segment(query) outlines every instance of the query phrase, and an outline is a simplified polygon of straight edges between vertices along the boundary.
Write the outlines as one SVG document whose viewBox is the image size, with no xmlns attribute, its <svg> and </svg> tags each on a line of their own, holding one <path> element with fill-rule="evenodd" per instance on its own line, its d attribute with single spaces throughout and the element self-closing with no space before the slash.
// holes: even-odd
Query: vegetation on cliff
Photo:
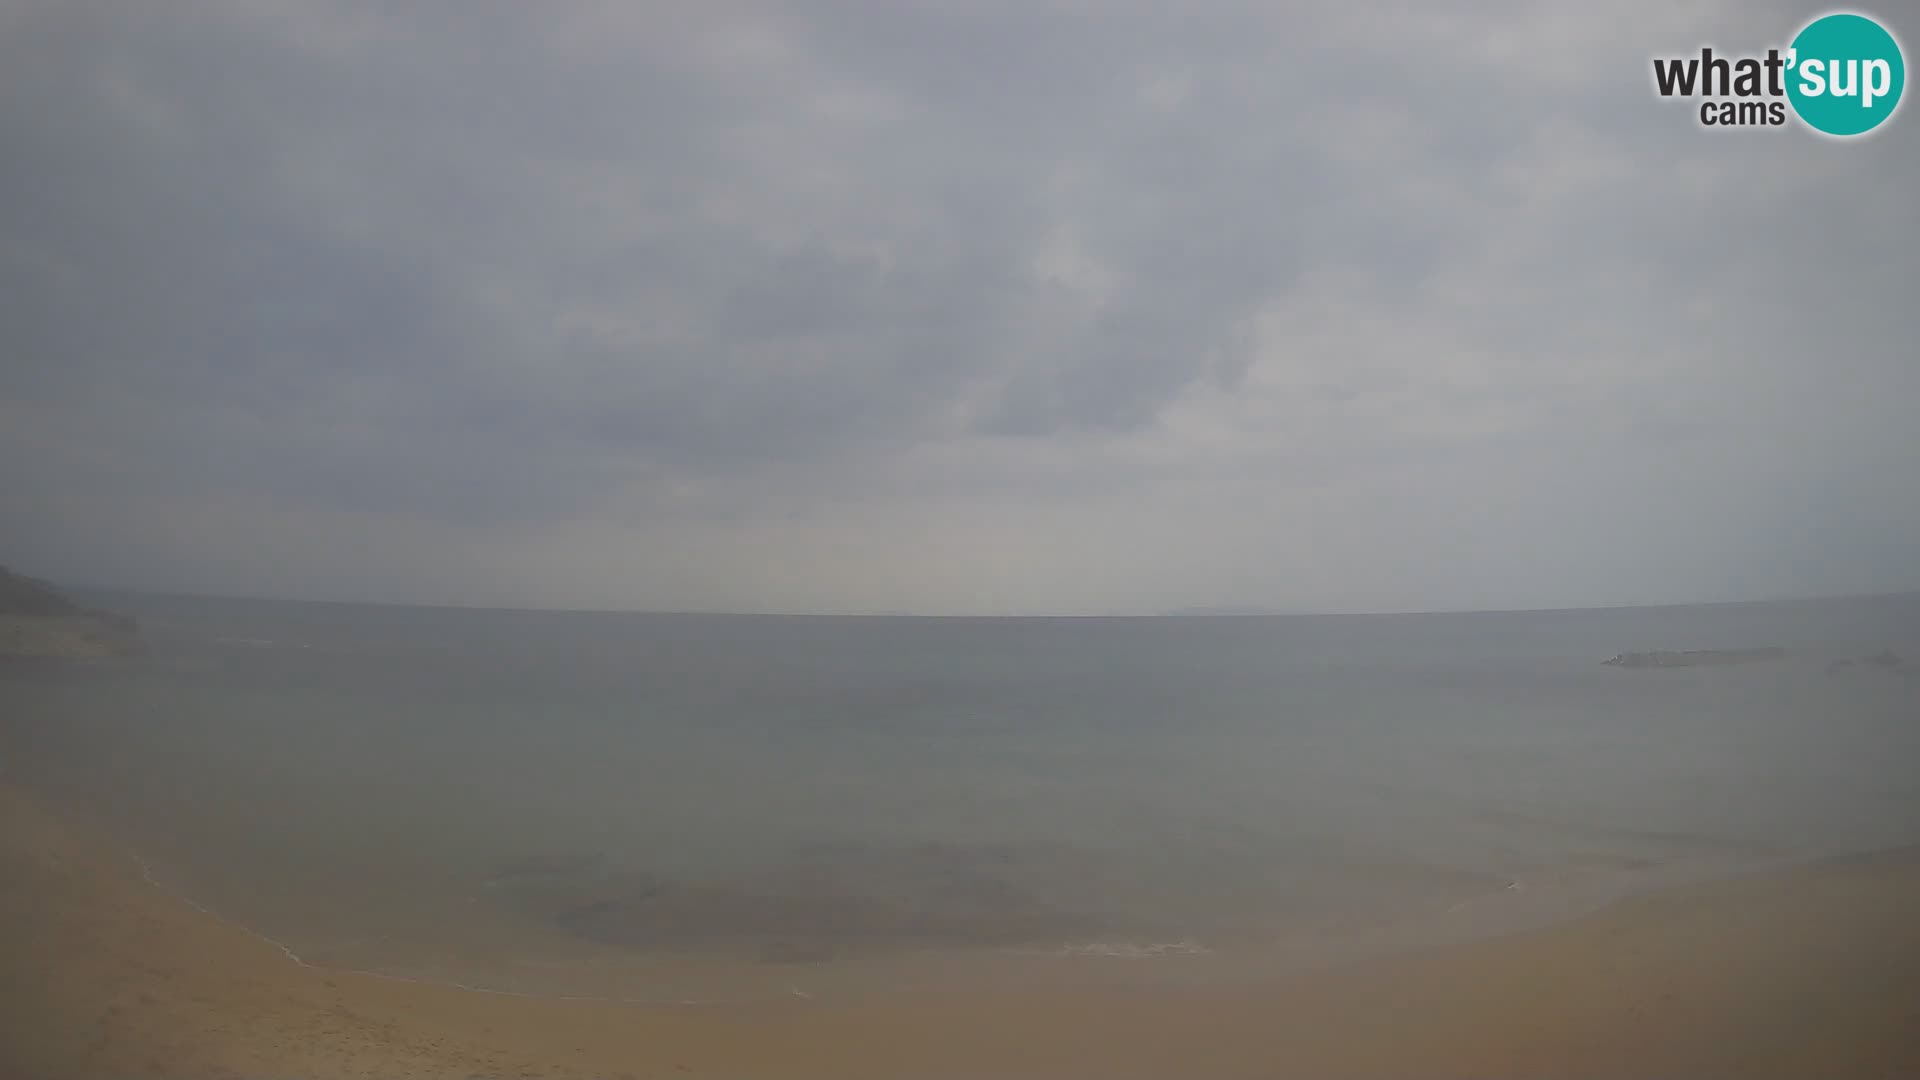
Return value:
<svg viewBox="0 0 1920 1080">
<path fill-rule="evenodd" d="M 84 608 L 44 581 L 21 575 L 0 567 L 0 657 L 40 657 L 77 659 L 134 655 L 142 649 L 136 622 L 127 616 Z"/>
</svg>

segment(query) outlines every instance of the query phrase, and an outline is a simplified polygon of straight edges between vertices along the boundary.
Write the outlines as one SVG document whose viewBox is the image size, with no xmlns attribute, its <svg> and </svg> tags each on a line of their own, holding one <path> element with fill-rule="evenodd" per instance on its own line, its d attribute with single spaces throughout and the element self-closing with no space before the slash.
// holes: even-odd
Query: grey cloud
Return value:
<svg viewBox="0 0 1920 1080">
<path fill-rule="evenodd" d="M 154 505 L 248 526 L 255 498 L 358 535 L 462 536 L 491 576 L 526 572 L 563 544 L 583 569 L 551 595 L 581 596 L 590 577 L 638 573 L 617 554 L 642 542 L 695 553 L 612 600 L 639 604 L 967 608 L 976 589 L 1062 605 L 1148 601 L 1424 606 L 1479 602 L 1500 558 L 1557 549 L 1568 578 L 1513 586 L 1501 601 L 1644 599 L 1615 550 L 1641 551 L 1698 487 L 1739 504 L 1700 526 L 1755 589 L 1920 585 L 1900 551 L 1920 547 L 1913 396 L 1915 229 L 1904 211 L 1917 160 L 1911 114 L 1864 145 L 1827 144 L 1798 131 L 1707 133 L 1647 88 L 1647 57 L 1713 41 L 1761 48 L 1796 24 L 1792 9 L 1725 4 L 1620 17 L 1518 4 L 1406 5 L 1391 19 L 1326 8 L 1212 5 L 1194 14 L 1034 5 L 633 6 L 47 5 L 14 9 L 0 27 L 0 327 L 5 328 L 0 481 L 24 495 L 3 517 L 21 561 L 79 578 L 113 576 L 156 529 Z M 1578 508 L 1547 467 L 1575 477 L 1654 469 L 1642 487 L 1595 483 L 1595 517 L 1576 530 L 1543 511 L 1475 529 L 1425 576 L 1373 575 L 1459 504 Z M 1289 571 L 1263 559 L 1206 570 L 1166 554 L 1191 541 L 1219 560 L 1287 533 L 1310 514 L 1334 564 Z M 994 563 L 923 567 L 932 531 L 1025 548 Z M 300 587 L 348 592 L 409 577 L 401 565 L 328 564 Z M 785 544 L 806 567 L 725 594 L 728 568 Z M 1828 546 L 1733 527 L 1817 515 L 1845 534 Z M 1069 537 L 1153 535 L 1103 556 L 1059 554 Z M 207 578 L 174 555 L 132 584 Z"/>
</svg>

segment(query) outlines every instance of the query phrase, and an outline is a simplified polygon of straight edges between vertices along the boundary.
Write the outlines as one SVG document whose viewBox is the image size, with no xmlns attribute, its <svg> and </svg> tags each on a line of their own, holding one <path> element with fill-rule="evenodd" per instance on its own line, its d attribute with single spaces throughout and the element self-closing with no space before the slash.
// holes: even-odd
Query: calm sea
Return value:
<svg viewBox="0 0 1920 1080">
<path fill-rule="evenodd" d="M 1708 607 L 1456 615 L 1089 619 L 832 618 L 550 613 L 98 595 L 86 599 L 139 617 L 153 653 L 134 662 L 0 667 L 0 775 L 104 826 L 145 863 L 154 882 L 278 942 L 308 962 L 518 992 L 710 1002 L 772 994 L 832 995 L 1010 979 L 1224 979 L 1562 916 L 1638 888 L 1810 856 L 1920 842 L 1920 596 Z M 1622 650 L 1788 648 L 1785 659 L 1734 666 L 1628 671 L 1600 663 Z M 1909 667 L 1834 664 L 1889 649 Z"/>
</svg>

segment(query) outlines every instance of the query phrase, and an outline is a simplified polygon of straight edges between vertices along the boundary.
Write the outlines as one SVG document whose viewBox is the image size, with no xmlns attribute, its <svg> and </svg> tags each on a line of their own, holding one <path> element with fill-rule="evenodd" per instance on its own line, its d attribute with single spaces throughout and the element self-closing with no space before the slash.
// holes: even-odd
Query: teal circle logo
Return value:
<svg viewBox="0 0 1920 1080">
<path fill-rule="evenodd" d="M 1897 108 L 1904 88 L 1904 60 L 1898 44 L 1891 34 L 1875 20 L 1857 14 L 1841 13 L 1820 17 L 1803 28 L 1790 44 L 1787 95 L 1795 112 L 1809 126 L 1830 136 L 1847 137 L 1865 134 L 1885 122 Z"/>
</svg>

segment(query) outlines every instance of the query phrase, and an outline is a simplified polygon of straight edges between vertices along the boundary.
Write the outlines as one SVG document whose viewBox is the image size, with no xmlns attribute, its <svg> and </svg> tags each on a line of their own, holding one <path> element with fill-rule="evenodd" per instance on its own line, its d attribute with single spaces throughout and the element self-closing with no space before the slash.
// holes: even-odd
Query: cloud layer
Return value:
<svg viewBox="0 0 1920 1080">
<path fill-rule="evenodd" d="M 806 611 L 1107 612 L 1225 604 L 1352 610 L 1616 604 L 1920 588 L 1920 396 L 1915 119 L 1852 145 L 1793 130 L 1710 131 L 1650 90 L 1651 55 L 1778 45 L 1813 11 L 1738 2 L 1551 11 L 1520 3 L 1299 8 L 996 4 L 749 5 L 233 3 L 0 6 L 0 479 L 6 560 L 68 580 L 230 593 L 516 605 Z"/>
</svg>

